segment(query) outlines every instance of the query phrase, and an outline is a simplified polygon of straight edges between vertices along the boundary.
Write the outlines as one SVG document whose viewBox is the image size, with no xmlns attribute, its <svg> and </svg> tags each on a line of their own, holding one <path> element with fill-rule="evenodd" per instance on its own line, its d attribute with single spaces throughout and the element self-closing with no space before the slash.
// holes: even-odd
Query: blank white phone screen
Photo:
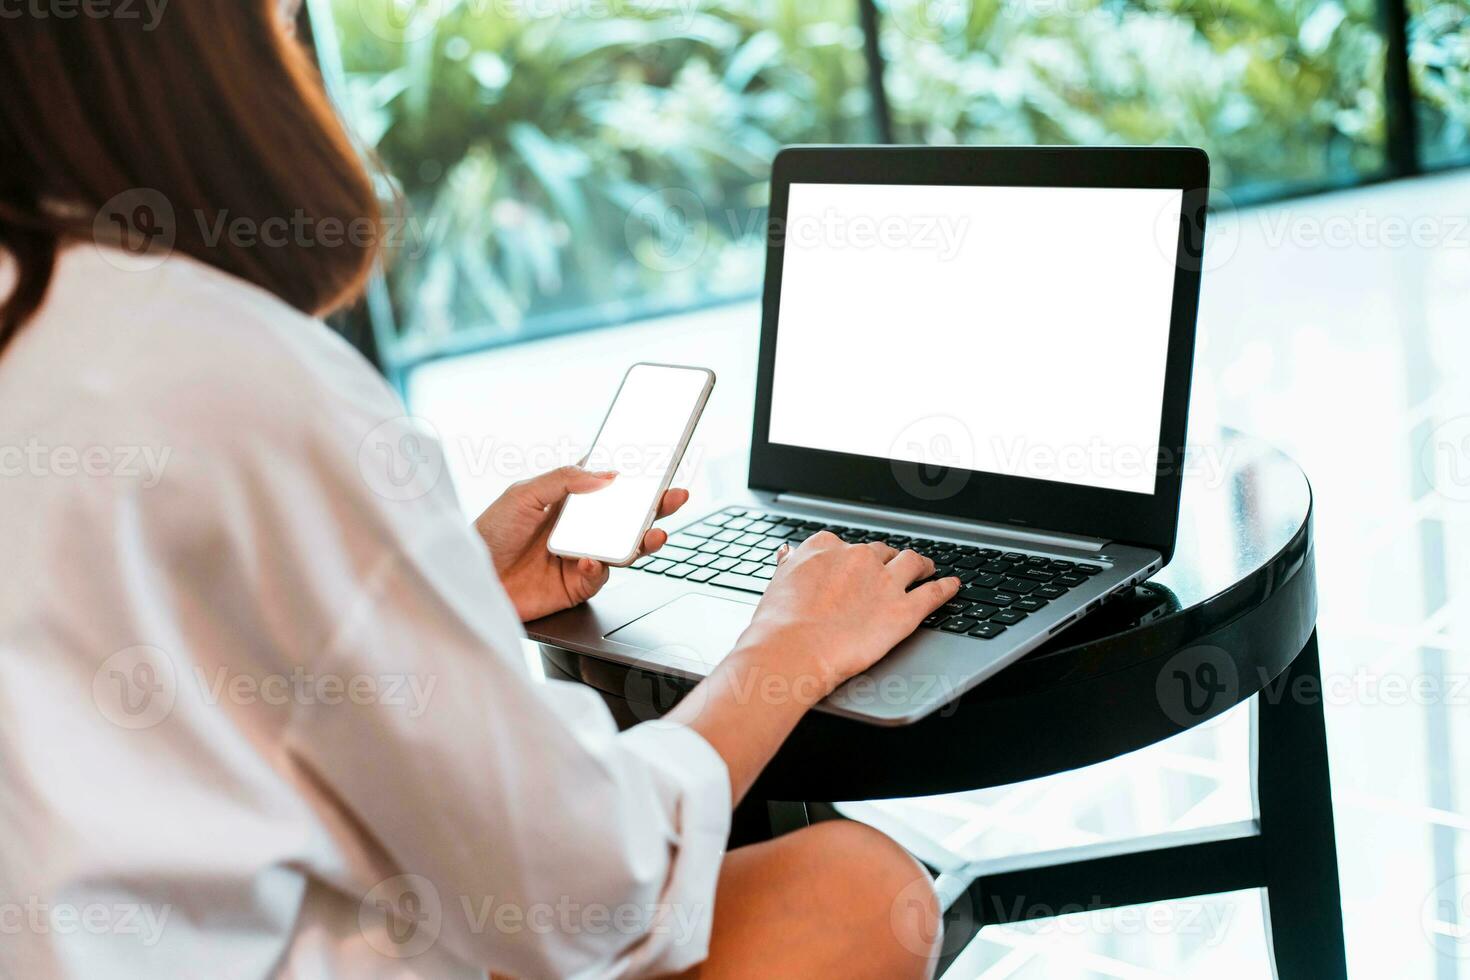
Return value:
<svg viewBox="0 0 1470 980">
<path fill-rule="evenodd" d="M 1182 192 L 1175 189 L 828 184 L 801 183 L 790 186 L 769 433 L 772 443 L 1147 494 L 1155 490 Z"/>
<path fill-rule="evenodd" d="M 625 560 L 634 550 L 668 474 L 677 463 L 683 437 L 710 377 L 704 370 L 639 364 L 629 370 L 588 456 L 587 469 L 615 471 L 618 475 L 609 485 L 591 493 L 570 495 L 548 542 L 553 551 L 613 561 Z"/>
</svg>

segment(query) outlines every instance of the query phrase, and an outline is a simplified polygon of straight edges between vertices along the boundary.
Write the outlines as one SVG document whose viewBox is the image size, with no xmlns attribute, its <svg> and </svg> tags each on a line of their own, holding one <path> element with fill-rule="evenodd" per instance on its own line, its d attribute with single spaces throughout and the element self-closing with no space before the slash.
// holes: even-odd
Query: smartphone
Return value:
<svg viewBox="0 0 1470 980">
<path fill-rule="evenodd" d="M 614 470 L 618 475 L 608 486 L 590 493 L 569 495 L 549 538 L 549 551 L 566 558 L 591 558 L 613 566 L 625 566 L 637 559 L 643 538 L 656 518 L 658 505 L 672 480 L 715 383 L 715 374 L 708 369 L 646 362 L 635 364 L 627 371 L 593 443 L 585 465 L 592 470 Z"/>
</svg>

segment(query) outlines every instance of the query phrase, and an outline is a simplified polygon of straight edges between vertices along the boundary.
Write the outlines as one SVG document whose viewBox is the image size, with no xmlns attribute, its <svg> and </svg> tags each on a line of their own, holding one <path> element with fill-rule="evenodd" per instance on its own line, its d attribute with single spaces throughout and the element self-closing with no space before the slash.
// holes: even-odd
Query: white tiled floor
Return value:
<svg viewBox="0 0 1470 980">
<path fill-rule="evenodd" d="M 1321 640 L 1349 956 L 1354 977 L 1470 978 L 1470 633 L 1470 176 L 1452 175 L 1326 196 L 1228 215 L 1213 225 L 1201 312 L 1194 399 L 1197 424 L 1213 419 L 1268 439 L 1296 458 L 1313 482 L 1316 501 Z M 758 312 L 746 304 L 694 317 L 547 341 L 436 364 L 416 372 L 409 389 L 413 408 L 441 430 L 467 510 L 476 510 L 507 482 L 577 453 L 627 362 L 649 358 L 709 364 L 721 378 L 693 455 L 701 463 L 693 486 L 701 497 L 743 485 Z M 1133 756 L 1036 784 L 887 806 L 883 815 L 959 855 L 983 858 L 1238 818 L 1248 814 L 1244 712 Z M 1180 904 L 1150 920 L 1140 910 L 1088 913 L 1022 929 L 988 929 L 951 970 L 952 977 L 1268 976 L 1259 900 L 1247 893 Z"/>
</svg>

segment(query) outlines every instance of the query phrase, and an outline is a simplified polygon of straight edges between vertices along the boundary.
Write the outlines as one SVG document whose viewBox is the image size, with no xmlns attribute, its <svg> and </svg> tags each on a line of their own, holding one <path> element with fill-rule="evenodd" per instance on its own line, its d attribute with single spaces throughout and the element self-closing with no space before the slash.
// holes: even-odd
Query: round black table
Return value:
<svg viewBox="0 0 1470 980">
<path fill-rule="evenodd" d="M 1345 978 L 1345 960 L 1316 635 L 1311 489 L 1298 465 L 1257 439 L 1227 430 L 1192 452 L 1184 485 L 1177 549 L 1172 561 L 1146 585 L 1095 613 L 1042 648 L 934 715 L 904 728 L 881 728 L 814 712 L 806 717 L 751 791 L 752 801 L 833 801 L 931 795 L 1014 783 L 1086 766 L 1153 744 L 1255 697 L 1254 819 L 1238 824 L 1077 849 L 976 880 L 949 919 L 962 932 L 1041 909 L 1111 907 L 1264 887 L 1278 977 Z M 686 693 L 686 683 L 543 646 L 547 673 L 597 687 L 625 726 L 658 715 Z"/>
</svg>

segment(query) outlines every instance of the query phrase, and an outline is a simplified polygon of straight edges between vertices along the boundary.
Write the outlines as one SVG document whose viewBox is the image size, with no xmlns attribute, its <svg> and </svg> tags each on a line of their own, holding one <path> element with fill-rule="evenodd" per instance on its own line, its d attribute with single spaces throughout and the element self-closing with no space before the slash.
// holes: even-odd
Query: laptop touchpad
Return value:
<svg viewBox="0 0 1470 980">
<path fill-rule="evenodd" d="M 752 618 L 754 607 L 751 603 L 694 593 L 682 596 L 610 632 L 606 638 L 623 644 L 658 653 L 661 658 L 685 662 L 692 671 L 705 672 L 717 665 L 729 652 Z"/>
</svg>

